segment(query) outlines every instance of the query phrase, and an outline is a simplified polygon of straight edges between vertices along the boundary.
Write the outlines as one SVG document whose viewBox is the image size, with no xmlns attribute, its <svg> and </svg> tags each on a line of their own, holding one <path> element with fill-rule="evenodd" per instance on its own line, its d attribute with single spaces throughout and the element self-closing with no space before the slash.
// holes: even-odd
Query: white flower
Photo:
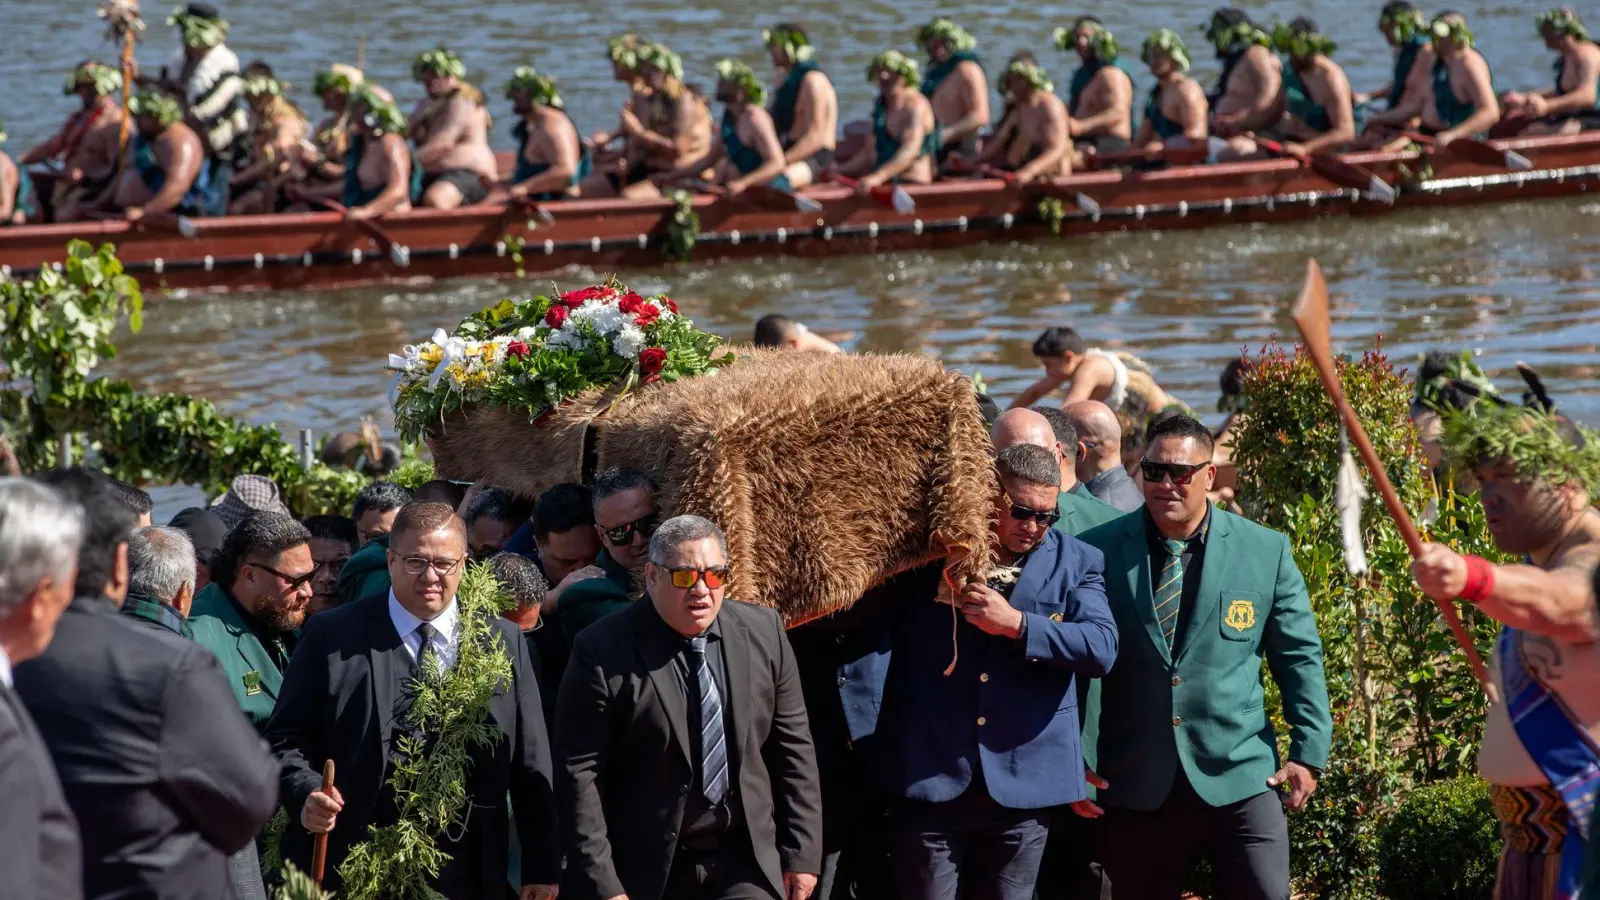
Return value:
<svg viewBox="0 0 1600 900">
<path fill-rule="evenodd" d="M 630 323 L 622 326 L 612 343 L 612 349 L 618 355 L 626 359 L 633 360 L 637 359 L 646 342 L 645 333 L 637 326 Z"/>
<path fill-rule="evenodd" d="M 525 326 L 517 331 L 516 335 L 516 339 L 525 342 L 531 341 L 535 336 L 537 332 L 537 328 L 533 326 Z"/>
<path fill-rule="evenodd" d="M 571 319 L 562 329 L 553 330 L 545 339 L 545 346 L 550 347 L 566 347 L 580 352 L 587 348 L 587 342 L 575 328 L 570 327 Z"/>
<path fill-rule="evenodd" d="M 581 323 L 590 324 L 601 336 L 610 336 L 620 331 L 625 324 L 629 322 L 629 317 L 620 311 L 614 303 L 591 302 L 573 311 L 568 318 L 568 324 L 575 325 Z"/>
</svg>

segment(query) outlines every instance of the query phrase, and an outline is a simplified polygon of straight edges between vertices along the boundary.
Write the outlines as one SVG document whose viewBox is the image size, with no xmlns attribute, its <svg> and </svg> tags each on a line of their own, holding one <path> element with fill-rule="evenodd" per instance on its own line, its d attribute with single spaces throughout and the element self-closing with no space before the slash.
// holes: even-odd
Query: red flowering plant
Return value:
<svg viewBox="0 0 1600 900">
<path fill-rule="evenodd" d="M 399 372 L 395 408 L 397 426 L 404 439 L 415 440 L 446 413 L 475 403 L 524 411 L 532 419 L 590 389 L 623 383 L 625 392 L 641 385 L 706 374 L 734 362 L 734 353 L 719 350 L 722 339 L 694 327 L 691 321 L 679 315 L 677 304 L 663 295 L 644 297 L 615 281 L 518 301 L 506 299 L 463 320 L 451 335 L 437 329 L 431 340 L 389 356 L 389 367 Z"/>
</svg>

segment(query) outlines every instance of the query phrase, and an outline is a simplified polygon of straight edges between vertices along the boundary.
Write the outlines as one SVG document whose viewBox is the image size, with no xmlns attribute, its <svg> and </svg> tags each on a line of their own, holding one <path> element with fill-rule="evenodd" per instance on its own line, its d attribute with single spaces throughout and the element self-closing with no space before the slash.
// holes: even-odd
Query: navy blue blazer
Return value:
<svg viewBox="0 0 1600 900">
<path fill-rule="evenodd" d="M 926 580 L 921 596 L 907 597 L 899 609 L 880 726 L 886 752 L 881 776 L 887 789 L 913 800 L 940 802 L 956 799 L 969 786 L 979 765 L 990 796 L 1004 807 L 1018 809 L 1046 808 L 1075 802 L 1086 797 L 1075 676 L 1100 677 L 1109 671 L 1117 654 L 1118 634 L 1104 591 L 1104 557 L 1099 550 L 1052 529 L 1024 563 L 1010 603 L 1024 613 L 1024 632 L 1020 640 L 988 635 L 970 624 L 949 606 L 935 602 L 937 574 Z M 956 614 L 956 667 L 948 677 L 944 673 L 952 658 L 952 613 Z"/>
</svg>

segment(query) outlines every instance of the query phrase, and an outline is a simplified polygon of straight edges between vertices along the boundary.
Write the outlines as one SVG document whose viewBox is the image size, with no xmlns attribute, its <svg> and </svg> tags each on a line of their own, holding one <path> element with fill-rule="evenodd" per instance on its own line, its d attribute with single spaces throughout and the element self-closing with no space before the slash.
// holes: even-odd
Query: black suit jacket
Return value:
<svg viewBox="0 0 1600 900">
<path fill-rule="evenodd" d="M 82 872 L 78 830 L 73 815 L 65 799 L 51 758 L 20 698 L 12 689 L 0 684 L 0 797 L 4 797 L 4 812 L 0 814 L 0 874 L 5 896 L 23 900 L 52 900 L 59 897 L 82 897 Z"/>
<path fill-rule="evenodd" d="M 290 822 L 282 844 L 285 857 L 309 872 L 312 840 L 299 821 L 307 796 L 320 789 L 322 763 L 331 757 L 336 762 L 335 783 L 345 803 L 328 840 L 325 885 L 335 889 L 341 883 L 336 872 L 352 845 L 364 840 L 386 777 L 395 730 L 400 690 L 414 663 L 390 620 L 386 592 L 320 614 L 310 620 L 290 662 L 266 734 L 282 764 L 282 791 Z M 521 846 L 521 871 L 524 884 L 558 883 L 559 870 L 549 748 L 537 685 L 523 636 L 511 622 L 496 618 L 496 635 L 513 663 L 513 683 L 499 687 L 491 701 L 491 721 L 502 733 L 496 745 L 475 750 L 468 789 L 472 807 L 466 822 L 483 854 L 476 863 L 481 896 L 500 898 L 507 890 L 509 840 L 508 792 Z"/>
<path fill-rule="evenodd" d="M 563 900 L 603 900 L 626 892 L 631 900 L 660 900 L 671 867 L 692 777 L 687 694 L 673 666 L 683 644 L 665 631 L 648 596 L 586 628 L 576 640 L 557 704 L 558 797 L 568 870 L 562 893 Z M 730 695 L 723 709 L 730 722 L 729 753 L 738 775 L 738 793 L 757 862 L 778 896 L 784 896 L 782 872 L 820 872 L 822 814 L 816 762 L 795 659 L 776 611 L 728 600 L 719 611 Z"/>
<path fill-rule="evenodd" d="M 248 844 L 270 817 L 277 802 L 276 765 L 265 744 L 237 706 L 219 664 L 210 651 L 174 633 L 144 628 L 102 598 L 78 598 L 66 609 L 47 653 L 16 668 L 16 686 L 50 751 L 66 797 L 77 816 L 81 832 L 84 894 L 88 897 L 192 898 L 206 900 L 229 896 L 227 856 Z"/>
</svg>

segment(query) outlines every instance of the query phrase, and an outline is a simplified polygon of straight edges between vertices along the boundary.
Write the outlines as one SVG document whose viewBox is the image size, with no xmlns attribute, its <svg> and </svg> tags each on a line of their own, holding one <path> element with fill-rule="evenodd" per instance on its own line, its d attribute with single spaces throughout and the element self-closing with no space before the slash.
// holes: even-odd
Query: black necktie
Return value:
<svg viewBox="0 0 1600 900">
<path fill-rule="evenodd" d="M 728 790 L 728 765 L 721 702 L 716 683 L 706 662 L 706 638 L 702 636 L 690 639 L 690 664 L 697 680 L 700 714 L 701 779 L 704 796 L 713 804 L 721 802 Z"/>
<path fill-rule="evenodd" d="M 423 622 L 414 630 L 420 639 L 417 655 L 417 666 L 421 677 L 432 679 L 439 675 L 439 666 L 436 649 L 433 642 L 433 637 L 437 634 L 437 630 L 429 623 Z"/>
</svg>

